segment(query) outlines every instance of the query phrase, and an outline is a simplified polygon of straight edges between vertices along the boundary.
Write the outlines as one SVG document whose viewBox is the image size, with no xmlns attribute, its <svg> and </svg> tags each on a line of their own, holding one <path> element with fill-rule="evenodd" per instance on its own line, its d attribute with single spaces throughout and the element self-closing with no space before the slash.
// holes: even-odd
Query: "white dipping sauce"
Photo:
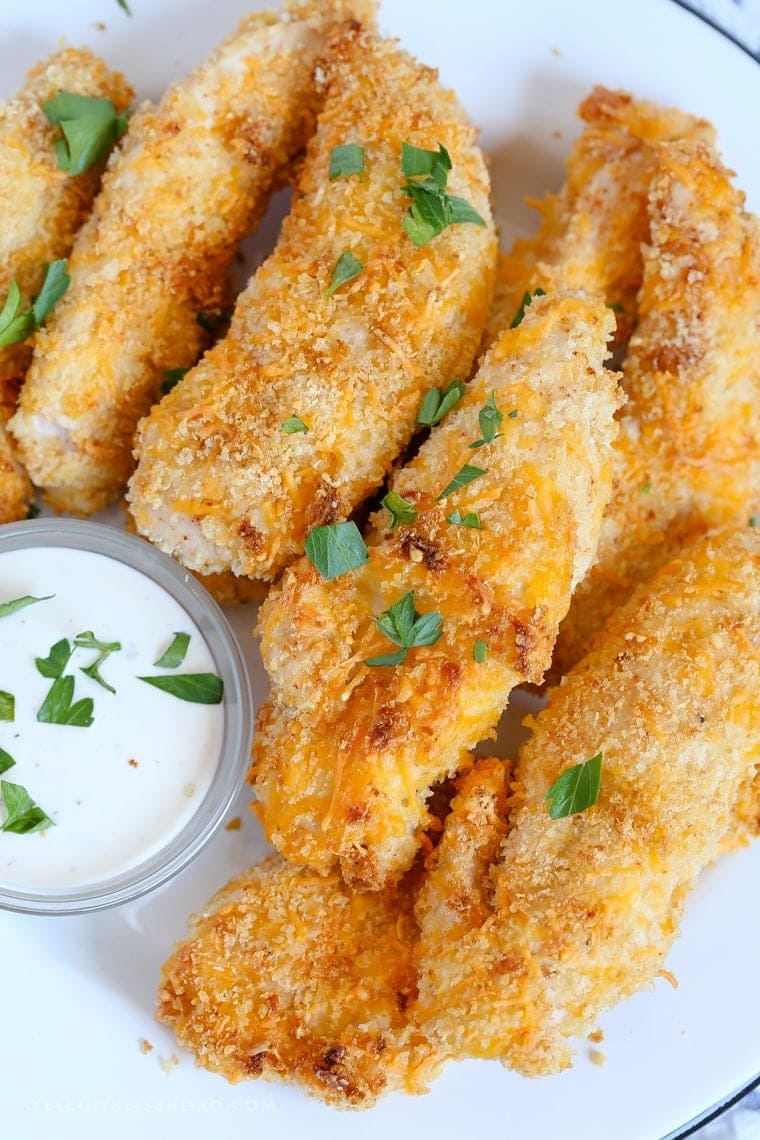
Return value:
<svg viewBox="0 0 760 1140">
<path fill-rule="evenodd" d="M 42 832 L 15 834 L 0 831 L 0 885 L 34 888 L 91 885 L 134 867 L 166 845 L 193 816 L 211 783 L 219 758 L 224 722 L 223 706 L 189 703 L 138 680 L 138 676 L 217 672 L 216 664 L 196 624 L 173 598 L 143 574 L 114 559 L 86 551 L 60 547 L 37 547 L 0 554 L 0 603 L 27 595 L 54 597 L 0 618 L 0 689 L 15 695 L 15 722 L 0 722 L 0 746 L 17 762 L 0 779 L 21 785 L 56 825 Z M 114 695 L 79 670 L 95 661 L 96 651 L 76 648 L 64 672 L 75 677 L 74 702 L 88 696 L 95 702 L 91 727 L 39 723 L 35 717 L 53 682 L 38 672 L 34 658 L 47 656 L 53 644 L 66 637 L 70 643 L 83 631 L 92 631 L 100 641 L 121 641 L 122 650 L 111 654 L 101 667 L 101 676 L 117 690 Z M 176 631 L 191 634 L 186 660 L 175 670 L 153 666 L 171 642 Z M 0 824 L 7 818 L 0 798 Z"/>
</svg>

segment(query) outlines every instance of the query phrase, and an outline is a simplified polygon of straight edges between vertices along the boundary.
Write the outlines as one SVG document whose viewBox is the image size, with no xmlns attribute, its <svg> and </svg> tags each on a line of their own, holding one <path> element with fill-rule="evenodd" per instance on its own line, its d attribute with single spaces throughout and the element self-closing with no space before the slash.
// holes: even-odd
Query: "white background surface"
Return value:
<svg viewBox="0 0 760 1140">
<path fill-rule="evenodd" d="M 120 910 L 91 917 L 45 920 L 0 913 L 0 975 L 3 980 L 0 1080 L 2 1137 L 61 1138 L 206 1137 L 210 1129 L 224 1129 L 230 1136 L 317 1137 L 451 1137 L 484 1132 L 509 1140 L 656 1140 L 760 1072 L 760 911 L 756 906 L 760 845 L 724 860 L 707 872 L 690 904 L 683 931 L 668 964 L 679 980 L 678 991 L 662 981 L 603 1020 L 605 1067 L 593 1067 L 581 1042 L 574 1070 L 539 1082 L 523 1080 L 491 1063 L 450 1065 L 427 1098 L 390 1097 L 360 1119 L 305 1100 L 298 1090 L 260 1083 L 234 1087 L 194 1067 L 187 1054 L 163 1068 L 160 1062 L 178 1055 L 171 1035 L 152 1021 L 153 995 L 160 965 L 185 927 L 186 916 L 234 874 L 259 858 L 265 847 L 242 794 L 237 812 L 244 818 L 240 832 L 222 832 L 192 868 L 160 892 Z M 574 125 L 573 110 L 595 81 L 622 87 L 706 115 L 718 125 L 726 159 L 736 170 L 754 208 L 760 208 L 760 157 L 748 124 L 760 103 L 760 70 L 734 46 L 666 0 L 384 0 L 382 24 L 459 91 L 491 154 L 496 200 L 506 239 L 532 223 L 521 198 L 558 187 Z M 28 0 L 0 5 L 0 96 L 18 86 L 27 67 L 53 49 L 62 35 L 72 44 L 87 42 L 124 70 L 142 97 L 158 95 L 169 79 L 193 66 L 254 4 L 241 0 L 134 0 L 132 21 L 110 0 Z M 250 607 L 235 616 L 262 693 L 263 679 L 249 631 L 255 617 Z M 143 1036 L 155 1045 L 151 1054 L 139 1052 Z"/>
</svg>

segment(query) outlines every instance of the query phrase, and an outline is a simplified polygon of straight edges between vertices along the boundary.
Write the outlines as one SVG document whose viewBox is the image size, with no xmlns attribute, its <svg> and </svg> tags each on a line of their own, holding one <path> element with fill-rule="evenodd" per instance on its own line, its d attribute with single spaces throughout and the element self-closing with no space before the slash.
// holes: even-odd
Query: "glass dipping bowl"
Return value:
<svg viewBox="0 0 760 1140">
<path fill-rule="evenodd" d="M 253 699 L 247 667 L 235 636 L 221 609 L 195 577 L 149 543 L 108 525 L 67 518 L 47 518 L 0 526 L 0 553 L 35 547 L 65 547 L 91 552 L 119 561 L 150 579 L 169 594 L 187 613 L 202 633 L 224 685 L 222 741 L 217 765 L 207 792 L 184 827 L 158 851 L 123 872 L 83 885 L 56 888 L 20 887 L 0 882 L 0 908 L 31 914 L 54 915 L 92 912 L 128 902 L 162 885 L 183 870 L 196 857 L 218 829 L 244 781 L 249 762 L 253 728 Z"/>
</svg>

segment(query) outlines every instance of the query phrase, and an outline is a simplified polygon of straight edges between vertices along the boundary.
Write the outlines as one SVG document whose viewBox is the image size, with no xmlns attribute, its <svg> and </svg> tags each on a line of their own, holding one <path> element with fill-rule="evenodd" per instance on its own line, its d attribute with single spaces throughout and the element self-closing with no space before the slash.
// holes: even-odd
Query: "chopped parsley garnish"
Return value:
<svg viewBox="0 0 760 1140">
<path fill-rule="evenodd" d="M 514 408 L 511 412 L 508 413 L 508 418 L 513 419 L 517 418 L 519 414 L 519 413 L 518 409 Z"/>
<path fill-rule="evenodd" d="M 748 522 L 749 527 L 754 528 L 758 526 L 758 520 L 759 516 L 753 515 L 749 517 Z"/>
<path fill-rule="evenodd" d="M 27 834 L 50 827 L 55 826 L 53 822 L 46 814 L 33 800 L 26 789 L 20 785 L 0 779 L 0 792 L 7 815 L 5 820 L 0 827 L 2 831 L 20 834 Z"/>
<path fill-rule="evenodd" d="M 15 765 L 15 760 L 4 750 L 0 747 L 0 774 L 3 774 Z"/>
<path fill-rule="evenodd" d="M 606 302 L 606 307 L 607 307 L 617 314 L 624 313 L 624 308 L 620 303 L 616 302 Z"/>
<path fill-rule="evenodd" d="M 4 691 L 0 691 L 0 721 L 11 722 L 15 721 L 15 697 L 11 693 Z"/>
<path fill-rule="evenodd" d="M 416 518 L 417 513 L 412 503 L 408 501 L 393 491 L 389 491 L 381 501 L 381 505 L 388 511 L 391 517 L 390 531 L 395 531 L 399 525 L 412 523 Z"/>
<path fill-rule="evenodd" d="M 42 597 L 25 596 L 2 603 L 0 603 L 0 618 L 8 616 L 30 605 L 46 600 L 50 600 L 55 595 L 51 595 Z"/>
<path fill-rule="evenodd" d="M 475 512 L 467 512 L 463 514 L 457 509 L 450 513 L 447 517 L 446 521 L 453 525 L 461 526 L 473 529 L 482 529 L 482 524 L 479 515 Z"/>
<path fill-rule="evenodd" d="M 428 390 L 424 395 L 416 421 L 418 425 L 431 427 L 439 423 L 448 412 L 458 403 L 465 391 L 465 385 L 455 378 L 444 391 L 436 388 Z"/>
<path fill-rule="evenodd" d="M 37 714 L 37 721 L 43 723 L 87 727 L 92 726 L 94 704 L 92 698 L 84 698 L 72 704 L 76 679 L 70 675 L 64 675 L 55 679 Z"/>
<path fill-rule="evenodd" d="M 226 309 L 213 312 L 201 311 L 196 314 L 196 322 L 206 331 L 214 334 L 218 331 L 220 326 L 227 324 L 231 321 L 233 313 L 233 309 Z"/>
<path fill-rule="evenodd" d="M 366 545 L 355 523 L 351 521 L 314 528 L 306 540 L 304 550 L 306 555 L 325 580 L 330 580 L 359 567 L 368 561 L 368 553 Z"/>
<path fill-rule="evenodd" d="M 365 664 L 369 666 L 390 666 L 402 663 L 406 658 L 409 649 L 419 646 L 430 646 L 435 644 L 442 635 L 440 612 L 434 611 L 421 615 L 417 613 L 414 601 L 414 591 L 409 591 L 379 616 L 373 619 L 378 629 L 394 644 L 401 648 L 397 652 L 366 659 Z"/>
<path fill-rule="evenodd" d="M 35 664 L 39 673 L 46 678 L 53 679 L 62 677 L 73 651 L 68 639 L 61 639 L 51 647 L 48 657 L 44 658 L 35 658 Z"/>
<path fill-rule="evenodd" d="M 439 495 L 436 501 L 444 499 L 475 480 L 480 477 L 486 474 L 486 470 L 470 464 L 465 464 Z"/>
<path fill-rule="evenodd" d="M 77 635 L 74 641 L 74 646 L 78 648 L 92 649 L 98 651 L 98 656 L 92 664 L 86 667 L 82 667 L 80 671 L 109 691 L 115 694 L 115 689 L 103 679 L 99 671 L 100 667 L 112 653 L 120 651 L 122 647 L 120 642 L 105 643 L 96 638 L 92 631 L 86 631 Z"/>
<path fill-rule="evenodd" d="M 467 201 L 446 192 L 448 174 L 452 168 L 451 158 L 445 147 L 440 144 L 437 152 L 421 149 L 404 142 L 402 149 L 402 171 L 407 179 L 403 189 L 412 202 L 403 221 L 404 230 L 416 247 L 423 247 L 450 225 L 468 223 L 485 226 L 485 221 Z"/>
<path fill-rule="evenodd" d="M 527 291 L 524 294 L 521 303 L 513 320 L 510 326 L 513 329 L 519 326 L 524 318 L 527 307 L 529 307 L 535 297 L 540 296 L 545 296 L 546 292 L 541 287 L 537 287 L 533 292 Z"/>
<path fill-rule="evenodd" d="M 182 380 L 189 370 L 186 368 L 169 369 L 164 372 L 164 378 L 161 384 L 160 389 L 162 394 L 167 394 Z"/>
<path fill-rule="evenodd" d="M 487 654 L 487 643 L 479 638 L 475 640 L 473 648 L 473 658 L 475 662 L 479 664 L 484 662 Z"/>
<path fill-rule="evenodd" d="M 290 417 L 281 423 L 281 427 L 284 433 L 288 435 L 299 433 L 307 433 L 309 429 L 305 422 L 295 414 Z"/>
<path fill-rule="evenodd" d="M 325 293 L 326 298 L 331 298 L 337 289 L 359 276 L 364 270 L 364 265 L 350 251 L 345 250 L 338 259 L 333 269 L 330 284 Z"/>
<path fill-rule="evenodd" d="M 190 641 L 190 635 L 183 632 L 175 632 L 173 640 L 161 656 L 153 663 L 155 667 L 174 669 L 180 666 L 184 661 Z"/>
<path fill-rule="evenodd" d="M 126 0 L 116 0 L 118 5 L 128 16 L 132 17 L 132 12 Z"/>
<path fill-rule="evenodd" d="M 641 485 L 640 490 L 640 494 L 647 494 L 651 491 L 652 487 L 652 483 L 648 481 Z"/>
<path fill-rule="evenodd" d="M 127 131 L 129 111 L 118 114 L 112 101 L 108 99 L 96 98 L 74 93 L 60 91 L 55 99 L 46 100 L 43 106 L 44 113 L 52 125 L 60 127 L 64 137 L 56 141 L 55 148 L 59 169 L 71 175 L 78 175 L 103 162 L 112 146 Z"/>
<path fill-rule="evenodd" d="M 493 442 L 496 437 L 503 422 L 504 417 L 497 407 L 494 394 L 493 390 L 479 413 L 479 422 L 482 438 L 470 444 L 470 449 L 476 449 Z"/>
<path fill-rule="evenodd" d="M 46 266 L 44 278 L 40 292 L 32 301 L 30 307 L 22 312 L 22 296 L 15 279 L 11 280 L 7 297 L 0 314 L 0 347 L 6 347 L 23 341 L 40 327 L 51 310 L 66 292 L 70 283 L 70 277 L 67 272 L 68 263 L 66 259 L 59 259 Z"/>
<path fill-rule="evenodd" d="M 205 704 L 220 704 L 223 696 L 223 680 L 213 673 L 198 673 L 196 674 L 180 674 L 157 676 L 140 676 L 138 679 L 162 691 L 187 702 Z"/>
<path fill-rule="evenodd" d="M 39 516 L 40 512 L 40 508 L 34 503 L 29 505 L 26 517 L 26 520 L 31 520 L 35 519 Z"/>
<path fill-rule="evenodd" d="M 583 811 L 597 803 L 599 796 L 603 753 L 599 752 L 589 760 L 571 767 L 562 772 L 546 794 L 545 800 L 549 802 L 549 813 L 552 819 L 563 818 Z"/>
<path fill-rule="evenodd" d="M 363 148 L 356 144 L 350 143 L 334 147 L 331 153 L 329 168 L 329 177 L 330 181 L 361 174 L 365 171 L 365 153 Z"/>
</svg>

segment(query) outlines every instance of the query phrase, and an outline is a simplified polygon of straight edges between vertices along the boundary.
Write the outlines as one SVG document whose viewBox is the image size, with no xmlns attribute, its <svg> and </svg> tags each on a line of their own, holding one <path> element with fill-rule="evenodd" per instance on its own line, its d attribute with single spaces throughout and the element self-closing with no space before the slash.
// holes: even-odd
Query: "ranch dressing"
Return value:
<svg viewBox="0 0 760 1140">
<path fill-rule="evenodd" d="M 177 835 L 199 807 L 216 770 L 223 732 L 224 706 L 189 703 L 138 680 L 138 676 L 217 672 L 214 660 L 196 624 L 170 595 L 140 572 L 116 560 L 92 552 L 62 547 L 35 547 L 0 554 L 0 603 L 27 595 L 54 597 L 0 618 L 0 689 L 15 696 L 15 721 L 0 721 L 0 747 L 16 761 L 0 778 L 23 786 L 56 826 L 28 834 L 0 833 L 0 885 L 21 888 L 55 888 L 93 884 L 140 864 Z M 83 631 L 92 631 L 101 642 L 121 642 L 121 651 L 112 653 L 101 667 L 101 677 L 117 690 L 114 695 L 80 671 L 98 657 L 95 650 L 76 649 L 64 671 L 75 678 L 74 701 L 92 697 L 94 721 L 90 727 L 37 722 L 36 716 L 53 682 L 37 672 L 35 657 L 47 657 L 53 644 L 66 637 L 71 644 Z M 154 666 L 177 632 L 191 634 L 186 657 L 177 669 L 164 669 Z M 0 824 L 7 817 L 0 799 Z"/>
</svg>

